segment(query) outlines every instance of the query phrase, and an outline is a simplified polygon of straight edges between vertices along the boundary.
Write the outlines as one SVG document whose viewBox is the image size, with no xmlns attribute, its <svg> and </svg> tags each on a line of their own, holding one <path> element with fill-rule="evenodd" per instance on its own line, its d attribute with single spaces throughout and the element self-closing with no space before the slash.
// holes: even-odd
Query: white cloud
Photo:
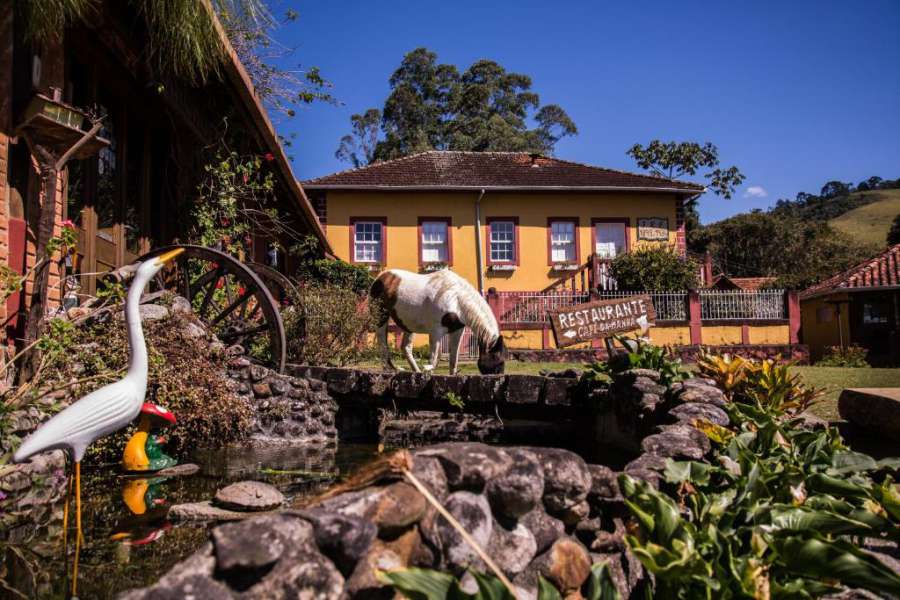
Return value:
<svg viewBox="0 0 900 600">
<path fill-rule="evenodd" d="M 768 196 L 767 190 L 761 186 L 755 185 L 747 188 L 743 195 L 744 198 L 764 198 Z"/>
</svg>

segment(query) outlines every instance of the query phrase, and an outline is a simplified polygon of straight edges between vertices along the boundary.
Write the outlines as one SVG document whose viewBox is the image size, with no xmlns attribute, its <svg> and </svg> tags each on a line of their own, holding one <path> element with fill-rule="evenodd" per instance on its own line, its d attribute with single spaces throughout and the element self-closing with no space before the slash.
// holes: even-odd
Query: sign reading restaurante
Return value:
<svg viewBox="0 0 900 600">
<path fill-rule="evenodd" d="M 637 329 L 646 330 L 655 320 L 656 316 L 650 295 L 638 295 L 627 297 L 595 301 L 548 312 L 558 349 L 564 347 Z"/>
</svg>

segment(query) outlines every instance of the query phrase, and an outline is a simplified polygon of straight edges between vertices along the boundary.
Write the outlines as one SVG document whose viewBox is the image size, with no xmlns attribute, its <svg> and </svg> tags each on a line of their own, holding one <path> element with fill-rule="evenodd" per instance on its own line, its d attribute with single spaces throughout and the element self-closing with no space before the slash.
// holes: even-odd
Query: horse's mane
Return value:
<svg viewBox="0 0 900 600">
<path fill-rule="evenodd" d="M 468 326 L 479 341 L 489 346 L 493 344 L 500 335 L 499 325 L 489 305 L 480 293 L 464 279 L 448 269 L 435 272 L 432 277 L 438 289 L 437 296 L 452 294 L 457 297 L 461 320 Z"/>
</svg>

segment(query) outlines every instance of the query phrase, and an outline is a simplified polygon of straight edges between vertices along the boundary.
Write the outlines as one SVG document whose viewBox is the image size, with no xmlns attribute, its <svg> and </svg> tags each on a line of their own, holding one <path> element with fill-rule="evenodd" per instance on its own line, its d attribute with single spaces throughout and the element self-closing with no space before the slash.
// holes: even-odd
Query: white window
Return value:
<svg viewBox="0 0 900 600">
<path fill-rule="evenodd" d="M 575 230 L 575 223 L 571 221 L 555 221 L 550 224 L 551 230 L 551 262 L 556 263 L 571 263 L 576 261 Z"/>
<path fill-rule="evenodd" d="M 598 258 L 613 258 L 625 252 L 626 246 L 626 227 L 624 223 L 606 222 L 599 222 L 595 224 L 595 252 Z"/>
<path fill-rule="evenodd" d="M 514 263 L 516 259 L 515 252 L 515 223 L 512 221 L 492 221 L 489 226 L 490 230 L 490 261 L 493 263 Z"/>
<path fill-rule="evenodd" d="M 383 256 L 383 224 L 380 222 L 359 221 L 354 224 L 354 261 L 362 263 L 381 263 Z"/>
<path fill-rule="evenodd" d="M 446 221 L 424 221 L 421 225 L 421 250 L 422 254 L 421 259 L 423 263 L 436 263 L 440 262 L 445 263 L 449 262 L 449 238 L 448 225 Z"/>
</svg>

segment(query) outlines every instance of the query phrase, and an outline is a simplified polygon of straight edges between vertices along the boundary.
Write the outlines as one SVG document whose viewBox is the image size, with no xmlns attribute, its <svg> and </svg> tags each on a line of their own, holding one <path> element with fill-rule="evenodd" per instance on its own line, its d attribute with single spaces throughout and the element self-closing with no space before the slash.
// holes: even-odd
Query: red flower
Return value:
<svg viewBox="0 0 900 600">
<path fill-rule="evenodd" d="M 263 157 L 267 162 L 271 162 L 275 160 L 275 157 L 273 153 L 270 152 L 265 154 L 264 153 Z"/>
<path fill-rule="evenodd" d="M 220 289 L 224 287 L 224 280 L 223 278 L 219 278 L 217 281 L 216 285 L 216 289 Z"/>
<path fill-rule="evenodd" d="M 61 224 L 62 228 L 69 229 L 74 229 L 77 227 L 71 219 L 66 219 L 68 220 L 64 220 Z"/>
<path fill-rule="evenodd" d="M 238 293 L 239 297 L 241 297 L 245 295 L 246 291 L 246 289 L 242 286 L 241 285 L 238 289 Z"/>
</svg>

